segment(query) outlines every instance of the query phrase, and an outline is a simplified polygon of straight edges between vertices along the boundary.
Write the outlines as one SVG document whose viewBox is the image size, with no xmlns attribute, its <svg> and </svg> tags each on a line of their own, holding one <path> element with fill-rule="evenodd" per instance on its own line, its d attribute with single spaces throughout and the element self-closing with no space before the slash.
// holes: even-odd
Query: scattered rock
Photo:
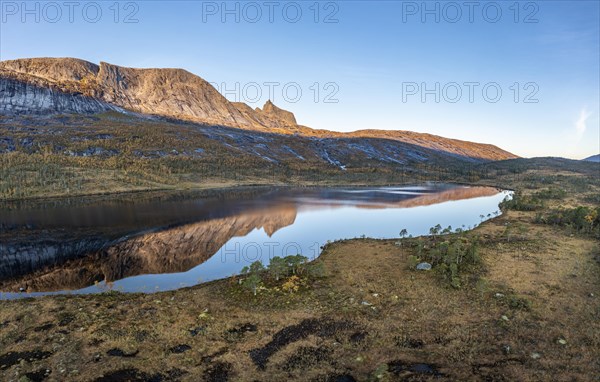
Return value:
<svg viewBox="0 0 600 382">
<path fill-rule="evenodd" d="M 536 352 L 532 353 L 531 354 L 531 358 L 533 359 L 537 359 L 541 358 L 541 354 Z"/>
<path fill-rule="evenodd" d="M 567 343 L 567 341 L 566 340 L 561 338 L 560 340 L 559 338 L 557 342 L 562 345 L 566 345 Z"/>
<path fill-rule="evenodd" d="M 423 263 L 418 264 L 416 268 L 418 270 L 430 270 L 432 269 L 432 265 L 431 264 L 426 262 L 421 262 Z"/>
<path fill-rule="evenodd" d="M 106 149 L 102 147 L 89 147 L 82 151 L 75 151 L 69 150 L 65 151 L 65 154 L 70 156 L 77 157 L 88 157 L 97 156 L 110 157 L 118 155 L 120 151 L 113 149 Z"/>
</svg>

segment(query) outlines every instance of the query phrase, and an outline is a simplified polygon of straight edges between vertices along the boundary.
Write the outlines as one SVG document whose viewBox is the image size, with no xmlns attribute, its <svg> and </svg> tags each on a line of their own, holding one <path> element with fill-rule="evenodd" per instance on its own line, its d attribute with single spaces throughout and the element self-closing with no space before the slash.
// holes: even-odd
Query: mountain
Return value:
<svg viewBox="0 0 600 382">
<path fill-rule="evenodd" d="M 591 156 L 582 160 L 585 160 L 583 161 L 596 162 L 600 162 L 600 154 L 598 155 Z"/>
<path fill-rule="evenodd" d="M 4 61 L 0 62 L 0 114 L 10 115 L 87 114 L 111 112 L 128 113 L 186 121 L 205 125 L 230 127 L 247 130 L 288 135 L 293 134 L 313 138 L 334 140 L 356 138 L 382 139 L 389 142 L 401 142 L 472 161 L 484 161 L 510 159 L 516 156 L 495 146 L 445 138 L 432 135 L 401 131 L 364 130 L 351 133 L 343 133 L 321 130 L 314 130 L 298 124 L 293 113 L 279 108 L 269 101 L 261 108 L 254 109 L 243 103 L 229 101 L 204 79 L 182 69 L 137 69 L 123 67 L 102 62 L 98 65 L 83 60 L 71 58 L 35 58 Z M 365 151 L 370 156 L 382 156 L 374 147 L 356 147 L 357 151 Z M 336 160 L 327 160 L 335 165 Z M 394 157 L 386 154 L 393 162 Z"/>
<path fill-rule="evenodd" d="M 293 114 L 278 108 L 269 101 L 263 109 L 252 109 L 243 103 L 231 103 L 206 81 L 182 69 L 138 69 L 122 67 L 102 62 L 98 65 L 82 60 L 70 58 L 41 58 L 6 61 L 0 62 L 0 113 L 98 113 L 108 111 L 128 111 L 208 124 L 259 130 L 297 126 Z"/>
</svg>

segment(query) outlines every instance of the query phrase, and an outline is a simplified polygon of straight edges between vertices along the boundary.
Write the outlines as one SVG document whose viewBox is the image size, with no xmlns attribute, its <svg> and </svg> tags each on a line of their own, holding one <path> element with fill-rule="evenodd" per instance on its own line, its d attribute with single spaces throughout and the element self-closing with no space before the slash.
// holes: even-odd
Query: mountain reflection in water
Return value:
<svg viewBox="0 0 600 382">
<path fill-rule="evenodd" d="M 430 185 L 415 187 L 300 189 L 265 188 L 240 191 L 211 191 L 197 195 L 163 195 L 147 199 L 141 198 L 126 200 L 119 198 L 90 202 L 67 201 L 50 205 L 0 207 L 0 290 L 4 299 L 44 292 L 76 291 L 80 293 L 101 292 L 109 286 L 124 291 L 149 291 L 171 289 L 225 277 L 239 272 L 242 267 L 257 259 L 267 263 L 271 257 L 300 253 L 310 258 L 318 256 L 321 246 L 328 241 L 365 235 L 378 238 L 394 238 L 403 227 L 414 235 L 426 234 L 431 226 L 471 227 L 481 222 L 480 216 L 497 213 L 499 202 L 509 193 L 488 187 L 470 187 L 447 185 Z M 13 293 L 24 289 L 29 293 Z"/>
</svg>

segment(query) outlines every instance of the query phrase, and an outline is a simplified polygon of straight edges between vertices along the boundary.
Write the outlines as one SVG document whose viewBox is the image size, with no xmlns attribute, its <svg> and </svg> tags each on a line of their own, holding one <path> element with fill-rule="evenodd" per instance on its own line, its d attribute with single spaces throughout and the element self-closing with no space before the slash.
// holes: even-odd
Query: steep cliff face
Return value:
<svg viewBox="0 0 600 382">
<path fill-rule="evenodd" d="M 59 113 L 71 113 L 82 114 L 99 113 L 109 111 L 122 111 L 122 109 L 114 105 L 102 101 L 98 99 L 80 94 L 57 91 L 50 87 L 39 86 L 33 83 L 7 78 L 0 77 L 0 114 L 36 114 Z"/>
<path fill-rule="evenodd" d="M 135 69 L 121 67 L 102 62 L 96 79 L 97 87 L 102 90 L 100 95 L 104 101 L 141 113 L 159 115 L 211 124 L 218 124 L 230 126 L 250 128 L 253 124 L 244 118 L 238 109 L 234 106 L 211 85 L 201 78 L 181 69 Z"/>
<path fill-rule="evenodd" d="M 250 129 L 260 129 L 295 125 L 293 114 L 274 107 L 270 102 L 265 107 L 269 112 L 254 111 L 243 103 L 246 108 L 230 102 L 205 80 L 182 69 L 139 69 L 122 67 L 103 62 L 97 65 L 82 60 L 67 58 L 41 58 L 0 62 L 0 113 L 21 112 L 48 113 L 55 112 L 92 113 L 124 109 L 145 114 L 156 115 L 202 123 Z"/>
</svg>

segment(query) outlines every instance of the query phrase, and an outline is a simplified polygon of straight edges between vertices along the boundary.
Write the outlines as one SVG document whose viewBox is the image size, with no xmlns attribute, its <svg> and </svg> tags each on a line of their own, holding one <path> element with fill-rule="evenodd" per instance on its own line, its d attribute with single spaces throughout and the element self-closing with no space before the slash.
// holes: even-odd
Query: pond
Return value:
<svg viewBox="0 0 600 382">
<path fill-rule="evenodd" d="M 330 241 L 361 237 L 396 239 L 403 228 L 412 236 L 426 235 L 433 226 L 469 229 L 500 214 L 498 205 L 511 192 L 489 187 L 473 187 L 443 184 L 426 184 L 415 186 L 358 188 L 255 188 L 207 191 L 194 193 L 146 194 L 5 204 L 0 206 L 0 299 L 7 299 L 50 294 L 79 293 L 96 293 L 112 290 L 127 292 L 152 292 L 176 289 L 238 274 L 243 267 L 257 260 L 267 265 L 271 257 L 301 254 L 313 260 L 320 254 L 322 246 Z"/>
</svg>

